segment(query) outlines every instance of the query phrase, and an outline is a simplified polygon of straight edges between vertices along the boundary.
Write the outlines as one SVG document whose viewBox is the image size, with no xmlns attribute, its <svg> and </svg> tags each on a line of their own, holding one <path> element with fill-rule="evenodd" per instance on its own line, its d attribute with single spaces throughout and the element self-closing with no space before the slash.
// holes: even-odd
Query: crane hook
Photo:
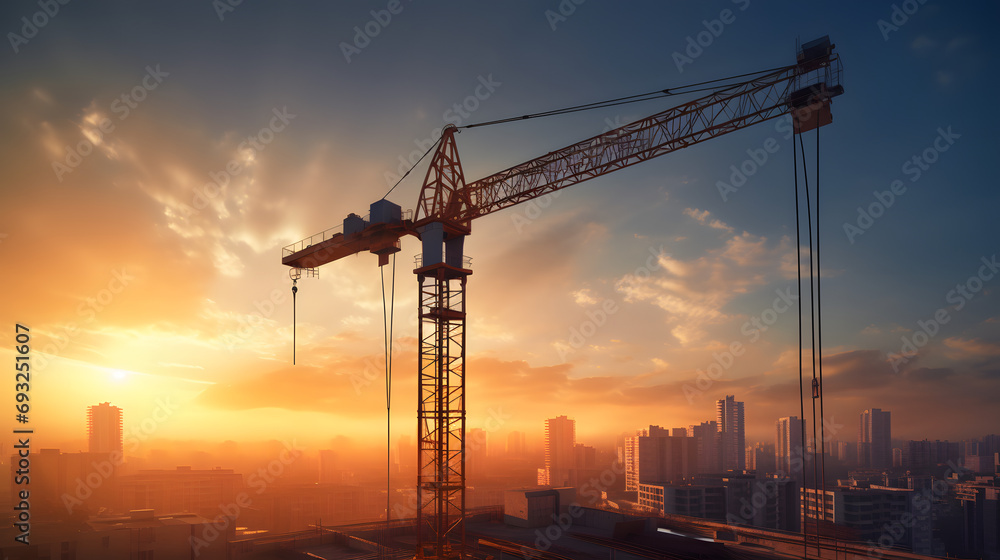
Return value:
<svg viewBox="0 0 1000 560">
<path fill-rule="evenodd" d="M 293 366 L 296 362 L 296 295 L 298 290 L 297 285 L 297 279 L 293 277 L 293 285 L 291 289 L 293 298 Z"/>
</svg>

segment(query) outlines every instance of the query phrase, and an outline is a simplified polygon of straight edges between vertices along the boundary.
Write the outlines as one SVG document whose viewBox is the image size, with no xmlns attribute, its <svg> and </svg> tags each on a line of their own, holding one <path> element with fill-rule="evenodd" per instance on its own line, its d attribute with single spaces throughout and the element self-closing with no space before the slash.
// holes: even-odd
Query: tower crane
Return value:
<svg viewBox="0 0 1000 560">
<path fill-rule="evenodd" d="M 827 36 L 800 46 L 795 64 L 752 74 L 754 78 L 722 84 L 707 95 L 546 154 L 472 182 L 466 182 L 455 140 L 456 127 L 449 125 L 443 132 L 427 170 L 414 215 L 404 214 L 401 207 L 383 198 L 371 204 L 368 218 L 349 213 L 342 224 L 283 248 L 282 265 L 309 271 L 339 259 L 365 251 L 377 254 L 379 267 L 388 263 L 391 255 L 401 250 L 400 239 L 408 234 L 419 238 L 423 246 L 414 267 L 419 293 L 418 301 L 417 502 L 417 558 L 464 558 L 465 537 L 465 476 L 466 284 L 472 272 L 469 259 L 463 254 L 464 241 L 475 219 L 615 171 L 764 121 L 791 114 L 795 134 L 832 123 L 831 99 L 843 93 L 840 58 Z"/>
</svg>

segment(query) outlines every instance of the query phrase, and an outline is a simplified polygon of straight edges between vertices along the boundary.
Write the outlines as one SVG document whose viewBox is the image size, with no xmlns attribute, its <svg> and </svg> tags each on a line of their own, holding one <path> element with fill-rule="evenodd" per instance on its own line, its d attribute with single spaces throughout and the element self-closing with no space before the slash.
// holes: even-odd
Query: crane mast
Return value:
<svg viewBox="0 0 1000 560">
<path fill-rule="evenodd" d="M 843 93 L 840 60 L 827 36 L 801 46 L 796 63 L 744 81 L 727 85 L 701 97 L 466 184 L 455 140 L 456 127 L 445 127 L 425 177 L 414 217 L 402 212 L 401 207 L 383 199 L 372 204 L 367 219 L 351 213 L 341 228 L 327 230 L 284 248 L 282 263 L 290 267 L 310 269 L 365 250 L 379 255 L 379 266 L 386 264 L 390 255 L 400 250 L 400 238 L 411 234 L 421 239 L 423 252 L 417 257 L 414 270 L 418 281 L 418 389 L 417 558 L 463 558 L 465 542 L 465 430 L 466 284 L 473 270 L 462 249 L 474 219 L 659 156 L 790 113 L 797 134 L 832 122 L 831 99 Z"/>
</svg>

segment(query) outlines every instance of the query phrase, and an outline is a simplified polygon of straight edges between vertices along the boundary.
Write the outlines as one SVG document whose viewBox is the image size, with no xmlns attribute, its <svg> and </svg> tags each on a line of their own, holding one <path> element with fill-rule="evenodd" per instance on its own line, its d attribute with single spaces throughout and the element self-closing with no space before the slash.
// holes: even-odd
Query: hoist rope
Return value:
<svg viewBox="0 0 1000 560">
<path fill-rule="evenodd" d="M 394 312 L 395 272 L 396 254 L 393 253 L 392 262 L 390 296 L 387 305 L 384 274 L 384 270 L 380 267 L 381 290 L 383 307 L 383 321 L 385 366 L 386 414 L 386 440 L 387 444 L 386 453 L 387 476 L 386 481 L 386 503 L 384 545 L 387 555 L 389 546 L 389 530 L 391 499 L 391 413 L 392 357 L 393 340 L 392 336 Z"/>
</svg>

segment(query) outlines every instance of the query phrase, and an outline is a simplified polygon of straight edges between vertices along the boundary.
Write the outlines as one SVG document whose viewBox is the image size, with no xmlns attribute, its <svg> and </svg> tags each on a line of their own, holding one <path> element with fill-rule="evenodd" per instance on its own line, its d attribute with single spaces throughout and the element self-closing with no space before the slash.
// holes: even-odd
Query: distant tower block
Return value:
<svg viewBox="0 0 1000 560">
<path fill-rule="evenodd" d="M 121 455 L 123 451 L 123 430 L 122 409 L 107 402 L 88 407 L 88 424 L 89 452 L 94 453 L 109 453 L 116 452 Z"/>
<path fill-rule="evenodd" d="M 719 451 L 722 471 L 742 471 L 745 467 L 745 427 L 744 402 L 735 401 L 735 396 L 726 396 L 726 398 L 717 401 L 717 419 L 719 438 Z"/>
</svg>

